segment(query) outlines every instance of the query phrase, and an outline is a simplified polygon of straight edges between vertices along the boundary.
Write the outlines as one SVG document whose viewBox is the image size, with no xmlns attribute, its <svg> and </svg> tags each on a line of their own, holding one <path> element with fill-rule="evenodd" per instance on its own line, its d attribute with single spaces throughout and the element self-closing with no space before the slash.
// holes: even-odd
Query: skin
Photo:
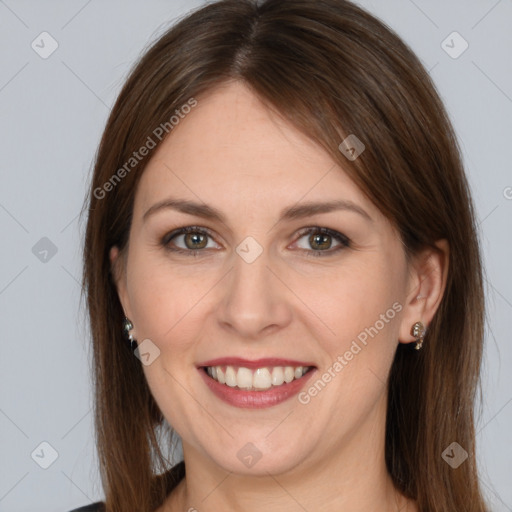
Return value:
<svg viewBox="0 0 512 512">
<path fill-rule="evenodd" d="M 242 83 L 232 82 L 209 92 L 154 153 L 137 188 L 128 248 L 123 254 L 114 246 L 110 254 L 122 306 L 135 327 L 132 332 L 138 341 L 149 339 L 160 349 L 160 355 L 143 370 L 153 394 L 166 419 L 182 437 L 187 475 L 158 511 L 178 510 L 222 511 L 286 511 L 309 510 L 367 512 L 418 509 L 395 490 L 384 463 L 384 444 L 387 378 L 398 343 L 412 343 L 411 326 L 419 319 L 428 326 L 440 302 L 446 283 L 448 247 L 444 239 L 437 242 L 438 250 L 426 250 L 408 263 L 397 231 L 325 151 L 264 105 Z M 209 392 L 195 365 L 216 357 L 237 356 L 252 359 L 276 357 L 315 362 L 318 378 L 345 352 L 364 329 L 371 326 L 397 302 L 402 307 L 310 402 L 302 405 L 296 397 L 266 409 L 242 409 L 228 405 Z M 370 215 L 372 222 L 352 211 L 341 210 L 289 221 L 277 221 L 283 208 L 307 201 L 328 201 L 342 198 L 356 203 Z M 164 247 L 160 240 L 174 229 L 186 226 L 207 227 L 214 233 L 198 256 L 174 253 Z M 154 204 L 170 197 L 203 202 L 224 212 L 225 224 L 164 208 L 143 221 L 143 214 Z M 341 242 L 328 237 L 330 255 L 307 257 L 322 250 L 299 231 L 309 226 L 326 227 L 348 236 L 351 245 L 333 253 Z M 236 253 L 235 248 L 250 235 L 264 250 L 250 265 Z M 236 455 L 250 441 L 261 454 L 261 459 L 249 469 Z M 195 241 L 179 235 L 168 245 L 190 251 Z"/>
</svg>

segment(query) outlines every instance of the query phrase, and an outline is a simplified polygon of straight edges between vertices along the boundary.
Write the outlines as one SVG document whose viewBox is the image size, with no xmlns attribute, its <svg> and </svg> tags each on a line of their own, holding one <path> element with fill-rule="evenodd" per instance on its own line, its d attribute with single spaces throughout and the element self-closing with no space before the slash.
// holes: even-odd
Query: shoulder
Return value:
<svg viewBox="0 0 512 512">
<path fill-rule="evenodd" d="M 75 509 L 69 512 L 104 512 L 105 510 L 104 506 L 104 502 L 96 502 L 91 504 Z"/>
</svg>

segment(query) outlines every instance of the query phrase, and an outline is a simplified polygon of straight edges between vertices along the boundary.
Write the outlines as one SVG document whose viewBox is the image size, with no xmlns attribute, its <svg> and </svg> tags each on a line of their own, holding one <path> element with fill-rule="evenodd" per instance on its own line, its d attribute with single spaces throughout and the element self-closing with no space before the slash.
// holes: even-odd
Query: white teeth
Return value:
<svg viewBox="0 0 512 512">
<path fill-rule="evenodd" d="M 268 389 L 272 386 L 271 379 L 271 374 L 267 368 L 260 368 L 255 371 L 253 379 L 253 386 L 257 389 Z"/>
<path fill-rule="evenodd" d="M 272 373 L 272 385 L 276 386 L 284 383 L 284 372 L 282 367 L 274 367 Z"/>
<path fill-rule="evenodd" d="M 269 389 L 273 386 L 279 386 L 285 383 L 289 383 L 296 379 L 301 378 L 310 368 L 301 366 L 297 367 L 288 366 L 284 367 L 260 368 L 253 370 L 243 367 L 225 366 L 227 367 L 216 366 L 214 367 L 207 367 L 207 374 L 212 378 L 222 384 L 225 384 L 231 387 L 237 387 L 244 390 L 265 390 Z"/>
<path fill-rule="evenodd" d="M 237 386 L 237 377 L 234 368 L 230 366 L 229 365 L 226 369 L 225 377 L 226 383 L 228 386 L 233 387 Z"/>
<path fill-rule="evenodd" d="M 294 369 L 293 367 L 287 366 L 284 370 L 284 379 L 286 383 L 287 383 L 291 382 L 294 378 L 295 374 Z"/>
<path fill-rule="evenodd" d="M 253 382 L 253 378 L 251 370 L 243 367 L 239 367 L 237 374 L 237 385 L 242 389 L 248 389 L 252 388 Z"/>
</svg>

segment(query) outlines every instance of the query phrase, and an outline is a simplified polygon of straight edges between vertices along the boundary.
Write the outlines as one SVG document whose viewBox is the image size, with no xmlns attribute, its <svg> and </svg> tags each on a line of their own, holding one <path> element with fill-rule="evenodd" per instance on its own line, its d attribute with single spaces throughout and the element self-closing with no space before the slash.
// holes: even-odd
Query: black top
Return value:
<svg viewBox="0 0 512 512">
<path fill-rule="evenodd" d="M 97 502 L 78 508 L 71 511 L 69 512 L 104 512 L 104 502 Z"/>
</svg>

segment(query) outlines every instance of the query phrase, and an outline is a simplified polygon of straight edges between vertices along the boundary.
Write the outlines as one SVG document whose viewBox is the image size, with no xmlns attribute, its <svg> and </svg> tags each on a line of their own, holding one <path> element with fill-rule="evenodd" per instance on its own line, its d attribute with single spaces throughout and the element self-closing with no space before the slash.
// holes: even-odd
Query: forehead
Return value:
<svg viewBox="0 0 512 512">
<path fill-rule="evenodd" d="M 371 213 L 377 213 L 375 208 L 337 163 L 317 144 L 276 113 L 271 111 L 243 84 L 237 82 L 224 85 L 197 99 L 199 104 L 181 120 L 156 151 L 148 164 L 140 181 L 136 202 L 143 209 L 171 194 L 218 205 L 225 205 L 236 200 L 244 202 L 248 209 L 274 208 L 273 203 L 292 205 L 302 199 L 310 201 L 345 199 L 355 200 Z"/>
</svg>

